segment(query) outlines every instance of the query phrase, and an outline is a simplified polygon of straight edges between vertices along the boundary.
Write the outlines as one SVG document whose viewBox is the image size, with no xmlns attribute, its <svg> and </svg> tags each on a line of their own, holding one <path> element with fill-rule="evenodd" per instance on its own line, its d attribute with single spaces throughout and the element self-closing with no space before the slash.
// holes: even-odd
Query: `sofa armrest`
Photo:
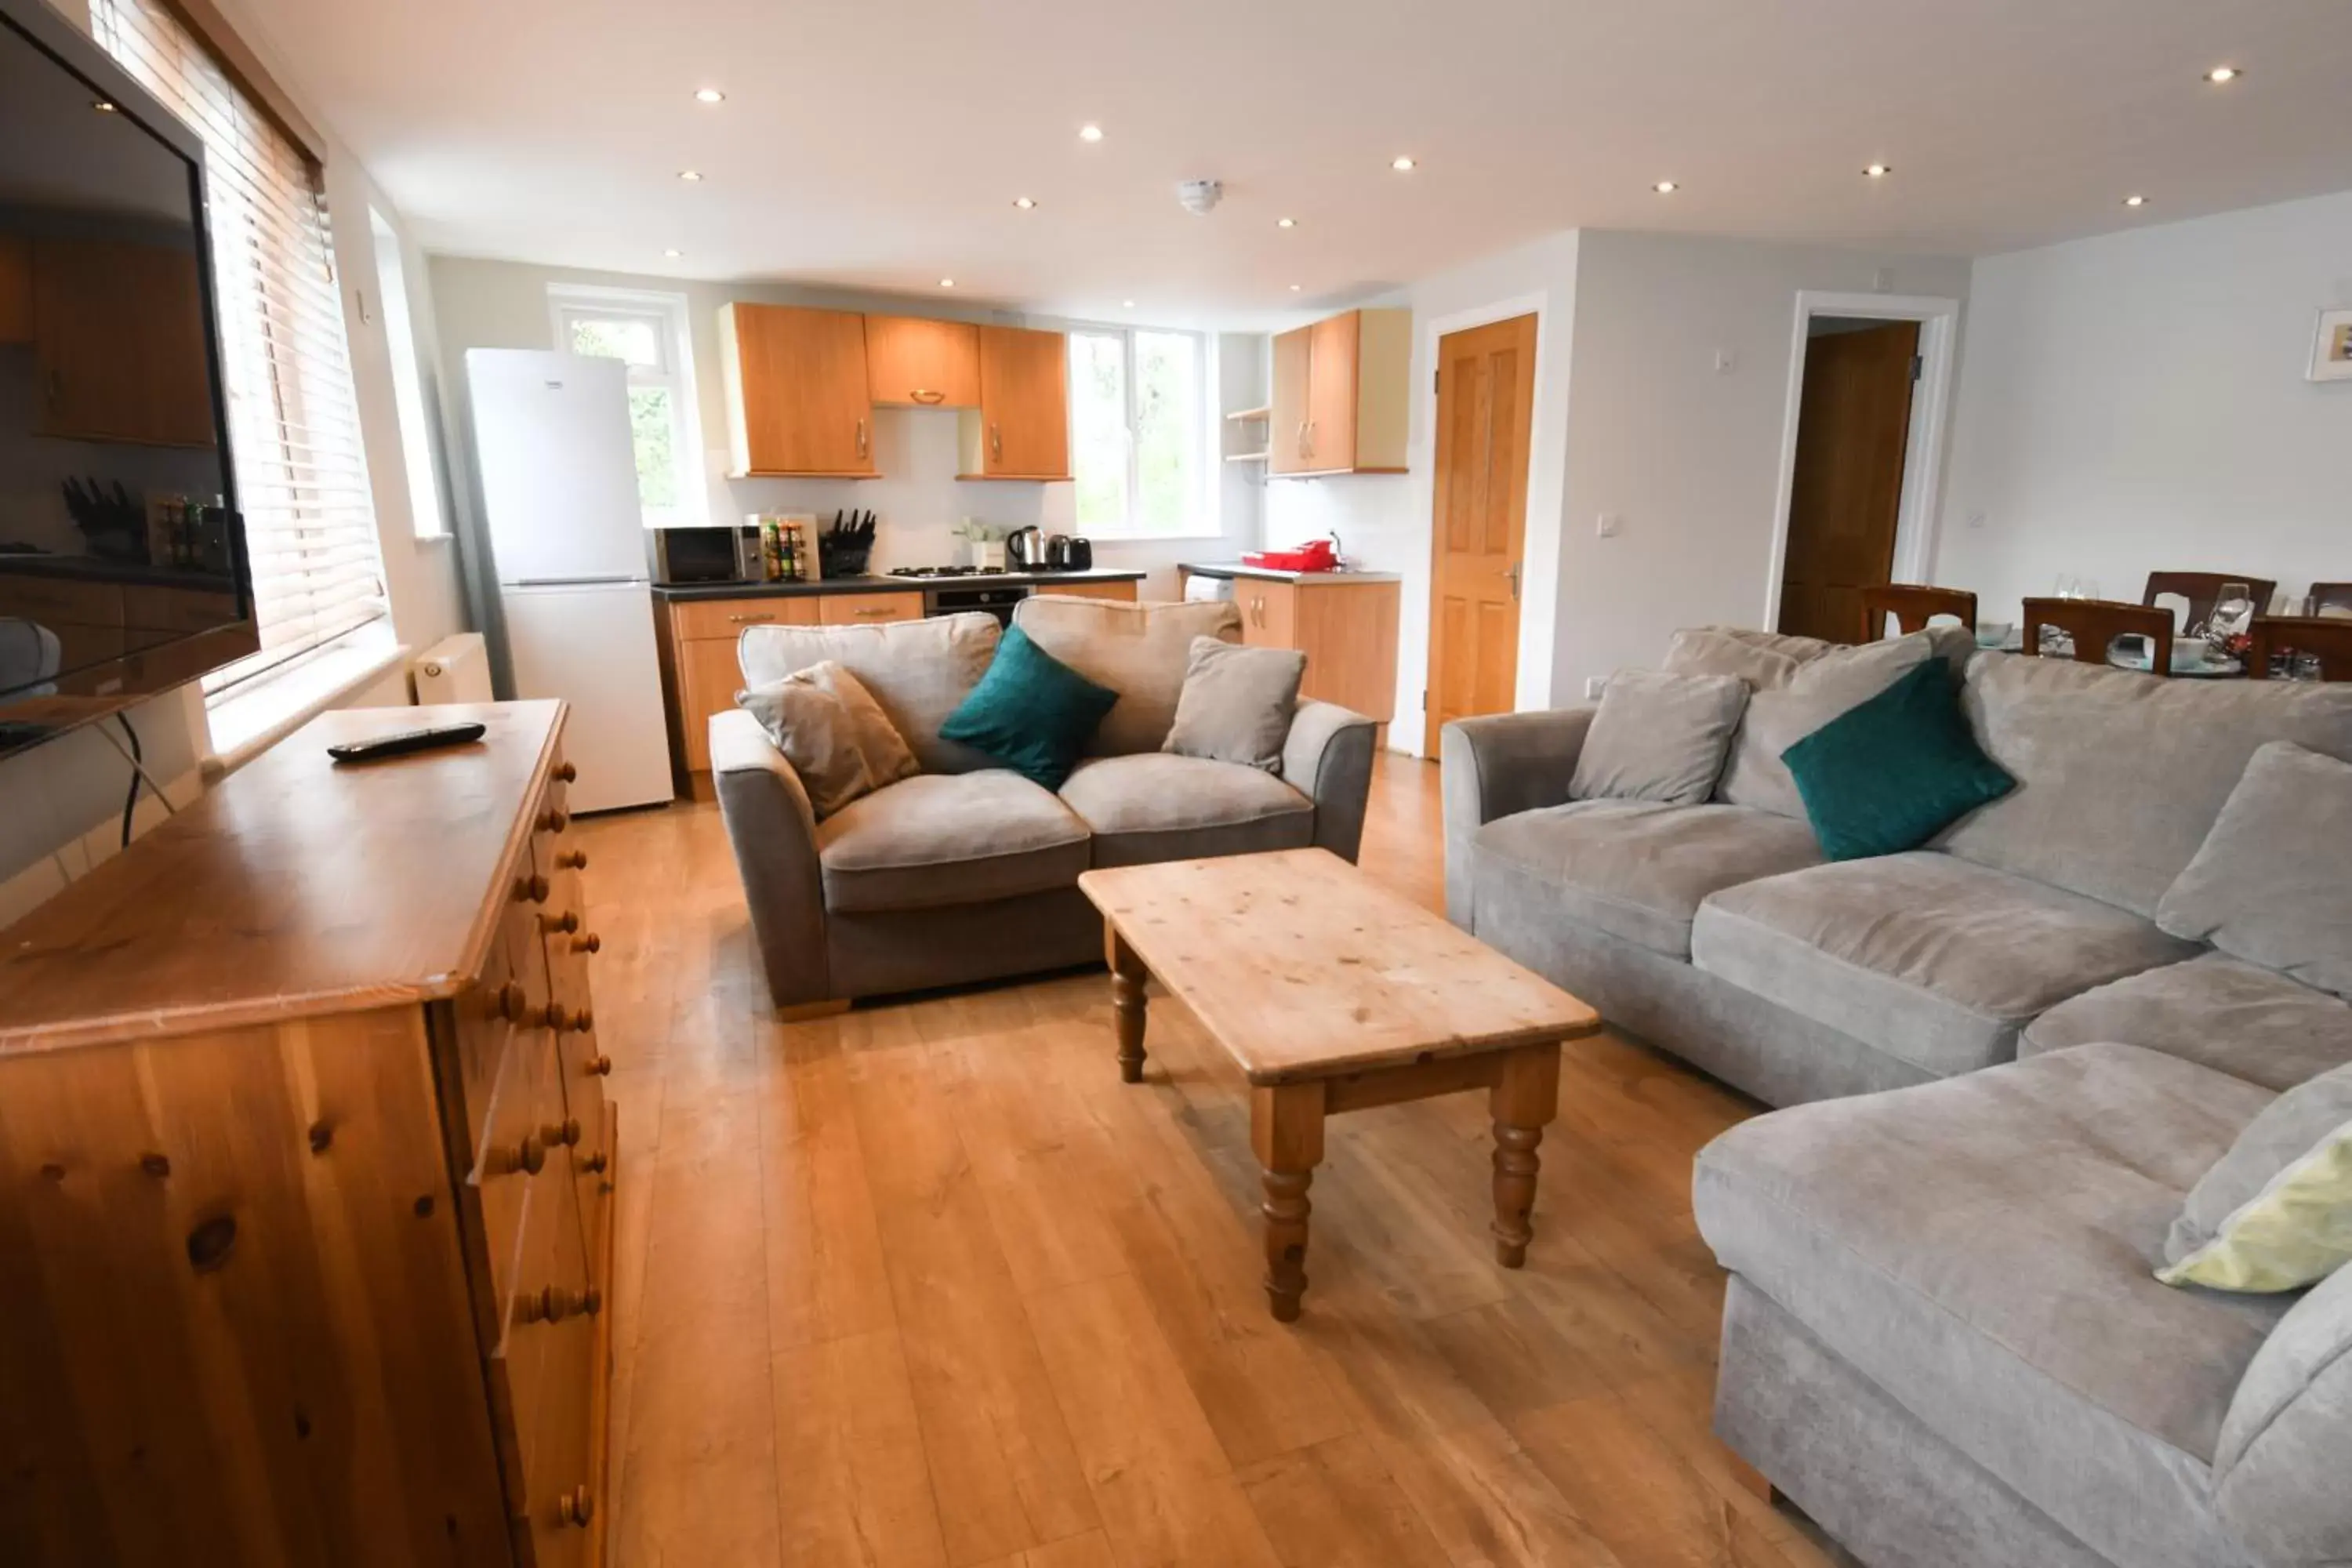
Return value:
<svg viewBox="0 0 2352 1568">
<path fill-rule="evenodd" d="M 1358 858 L 1368 798 L 1376 726 L 1370 719 L 1334 704 L 1307 699 L 1299 702 L 1282 752 L 1283 778 L 1315 801 L 1314 843 L 1353 863 Z"/>
<path fill-rule="evenodd" d="M 1581 707 L 1512 713 L 1461 720 L 1444 725 L 1441 732 L 1441 768 L 1447 916 L 1458 927 L 1469 931 L 1472 920 L 1471 842 L 1479 826 L 1503 816 L 1566 802 L 1576 763 L 1596 709 Z"/>
<path fill-rule="evenodd" d="M 2252 1360 L 2223 1419 L 2211 1469 L 2216 1512 L 2257 1561 L 2273 1568 L 2293 1568 L 2352 1562 L 2352 1489 L 2345 1485 L 2346 1453 L 2352 1448 L 2352 1268 L 2344 1268 L 2318 1284 L 2287 1311 Z"/>
<path fill-rule="evenodd" d="M 710 717 L 709 737 L 713 780 L 774 1005 L 782 1007 L 831 1000 L 826 947 L 825 916 L 814 812 L 803 781 L 751 713 L 730 709 Z"/>
</svg>

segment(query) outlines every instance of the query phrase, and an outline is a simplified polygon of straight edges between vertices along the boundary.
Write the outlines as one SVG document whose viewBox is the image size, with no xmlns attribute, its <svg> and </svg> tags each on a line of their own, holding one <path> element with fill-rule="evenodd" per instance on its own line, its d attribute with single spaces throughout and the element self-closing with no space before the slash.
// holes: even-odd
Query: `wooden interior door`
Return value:
<svg viewBox="0 0 2352 1568">
<path fill-rule="evenodd" d="M 863 315 L 856 313 L 740 303 L 733 307 L 750 469 L 754 473 L 866 476 L 875 472 L 872 452 L 872 415 Z"/>
<path fill-rule="evenodd" d="M 1346 469 L 1355 466 L 1361 314 L 1351 310 L 1315 323 L 1311 329 L 1311 349 L 1308 376 L 1307 468 L 1309 471 Z"/>
<path fill-rule="evenodd" d="M 1778 630 L 1846 643 L 1862 635 L 1862 590 L 1891 582 L 1918 347 L 1919 323 L 1902 321 L 1812 337 L 1807 346 Z"/>
<path fill-rule="evenodd" d="M 1269 426 L 1269 471 L 1276 473 L 1296 473 L 1310 468 L 1306 454 L 1306 426 L 1310 416 L 1308 409 L 1312 327 L 1303 327 L 1276 335 L 1273 340 Z"/>
<path fill-rule="evenodd" d="M 1515 701 L 1537 318 L 1528 315 L 1449 335 L 1440 340 L 1430 655 L 1424 742 L 1425 754 L 1435 756 L 1442 725 L 1454 719 L 1512 710 Z"/>
<path fill-rule="evenodd" d="M 1065 334 L 1021 328 L 982 326 L 980 331 L 980 384 L 984 472 L 992 477 L 1068 478 L 1067 349 Z"/>
</svg>

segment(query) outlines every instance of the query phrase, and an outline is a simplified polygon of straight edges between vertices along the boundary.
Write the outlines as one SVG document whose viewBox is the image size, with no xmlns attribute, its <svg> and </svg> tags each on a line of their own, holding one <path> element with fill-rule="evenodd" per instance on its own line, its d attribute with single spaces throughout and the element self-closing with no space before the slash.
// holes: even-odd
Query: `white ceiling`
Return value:
<svg viewBox="0 0 2352 1568">
<path fill-rule="evenodd" d="M 1156 5 L 1039 0 L 245 0 L 236 6 L 434 249 L 638 272 L 803 281 L 934 294 L 950 274 L 960 298 L 1098 318 L 1136 299 L 1139 317 L 1244 323 L 1401 282 L 1568 226 L 1667 229 L 1973 255 L 2352 186 L 2352 0 L 1180 0 Z M 1225 204 L 1205 219 L 1181 211 L 1171 187 L 1194 175 L 1224 180 Z M 2201 80 L 2222 61 L 2247 72 L 2226 89 Z M 717 109 L 691 98 L 704 84 L 730 94 Z M 1090 147 L 1075 135 L 1090 120 L 1108 133 Z M 1400 152 L 1422 161 L 1410 175 L 1388 167 Z"/>
</svg>

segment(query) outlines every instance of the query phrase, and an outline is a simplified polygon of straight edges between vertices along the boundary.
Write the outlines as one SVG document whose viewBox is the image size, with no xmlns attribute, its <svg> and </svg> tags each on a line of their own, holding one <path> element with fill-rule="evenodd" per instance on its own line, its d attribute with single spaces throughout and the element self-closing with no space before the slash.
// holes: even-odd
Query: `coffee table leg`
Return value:
<svg viewBox="0 0 2352 1568">
<path fill-rule="evenodd" d="M 1140 959 L 1114 929 L 1106 926 L 1107 959 L 1111 971 L 1113 1001 L 1118 1059 L 1123 1081 L 1130 1084 L 1141 1082 L 1146 1057 L 1144 1043 L 1146 1022 L 1146 971 Z"/>
<path fill-rule="evenodd" d="M 1253 1088 L 1252 1142 L 1263 1170 L 1265 1246 L 1268 1266 L 1265 1285 L 1273 1318 L 1286 1322 L 1297 1320 L 1307 1280 L 1304 1266 L 1311 1206 L 1307 1194 L 1314 1169 L 1324 1154 L 1325 1086 L 1313 1082 L 1299 1085 L 1261 1086 Z"/>
<path fill-rule="evenodd" d="M 1558 1107 L 1559 1046 L 1556 1043 L 1514 1050 L 1503 1058 L 1498 1077 L 1489 1094 L 1496 1147 L 1493 1155 L 1496 1216 L 1492 1226 L 1497 1261 L 1507 1268 L 1522 1267 L 1532 1235 L 1530 1220 L 1539 1167 L 1538 1150 L 1544 1126 L 1555 1118 Z"/>
</svg>

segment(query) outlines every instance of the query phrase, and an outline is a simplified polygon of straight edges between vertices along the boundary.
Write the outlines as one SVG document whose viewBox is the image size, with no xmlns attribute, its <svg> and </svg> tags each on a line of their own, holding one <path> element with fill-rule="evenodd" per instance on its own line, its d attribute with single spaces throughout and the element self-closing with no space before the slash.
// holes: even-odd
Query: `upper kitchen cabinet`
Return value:
<svg viewBox="0 0 2352 1568">
<path fill-rule="evenodd" d="M 31 337 L 35 345 L 40 434 L 62 438 L 163 446 L 209 447 L 216 439 L 204 328 L 206 317 L 194 251 L 117 241 L 40 238 L 31 245 Z M 6 291 L 6 262 L 0 262 L 0 293 Z"/>
<path fill-rule="evenodd" d="M 866 347 L 871 402 L 877 405 L 977 407 L 982 402 L 979 329 L 970 323 L 907 317 L 868 315 L 866 319 Z"/>
<path fill-rule="evenodd" d="M 1066 340 L 1063 333 L 983 324 L 978 328 L 980 406 L 963 413 L 961 422 L 961 479 L 1065 480 L 1070 479 Z"/>
<path fill-rule="evenodd" d="M 1274 338 L 1268 469 L 1275 476 L 1302 477 L 1357 473 L 1405 472 L 1412 315 L 1403 308 L 1350 310 Z"/>
<path fill-rule="evenodd" d="M 722 307 L 719 324 L 733 472 L 738 477 L 814 476 L 860 479 L 875 477 L 866 318 L 857 313 L 737 302 Z"/>
</svg>

